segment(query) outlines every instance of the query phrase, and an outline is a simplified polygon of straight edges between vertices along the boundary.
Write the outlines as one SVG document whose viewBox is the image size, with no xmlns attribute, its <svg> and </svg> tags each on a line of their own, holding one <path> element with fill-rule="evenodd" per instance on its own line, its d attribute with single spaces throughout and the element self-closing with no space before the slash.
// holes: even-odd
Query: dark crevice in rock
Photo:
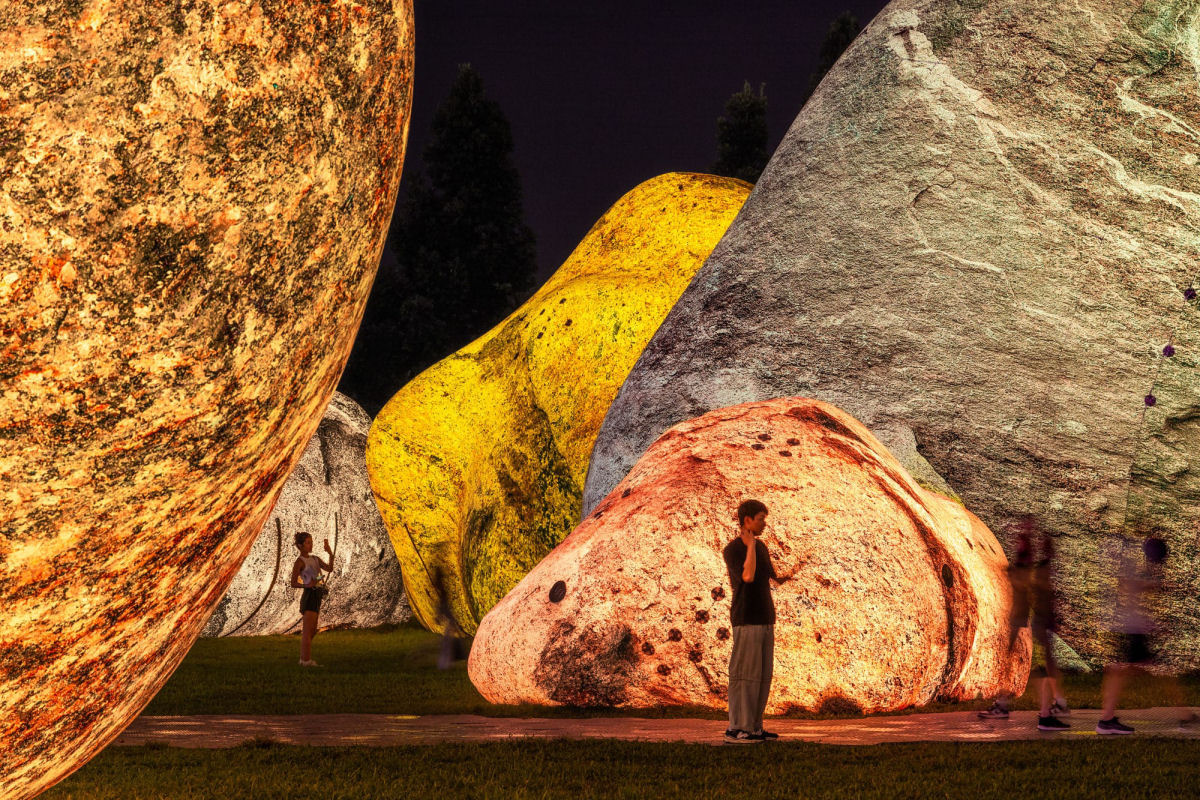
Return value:
<svg viewBox="0 0 1200 800">
<path fill-rule="evenodd" d="M 947 654 L 941 677 L 937 684 L 937 696 L 949 698 L 966 663 L 970 648 L 957 646 L 959 640 L 969 643 L 974 639 L 978 604 L 962 567 L 954 561 L 938 540 L 929 522 L 928 512 L 917 498 L 908 495 L 901 490 L 908 482 L 877 457 L 852 431 L 837 423 L 836 427 L 846 431 L 845 437 L 830 435 L 824 437 L 825 444 L 833 451 L 842 453 L 855 464 L 869 464 L 891 480 L 878 480 L 877 485 L 909 519 L 926 548 L 931 566 L 943 564 L 937 585 L 941 586 L 945 614 Z"/>
<path fill-rule="evenodd" d="M 326 422 L 322 422 L 317 431 L 317 435 L 323 470 L 324 482 L 326 486 L 332 486 L 334 478 L 333 471 L 332 446 L 330 440 L 330 435 Z"/>
</svg>

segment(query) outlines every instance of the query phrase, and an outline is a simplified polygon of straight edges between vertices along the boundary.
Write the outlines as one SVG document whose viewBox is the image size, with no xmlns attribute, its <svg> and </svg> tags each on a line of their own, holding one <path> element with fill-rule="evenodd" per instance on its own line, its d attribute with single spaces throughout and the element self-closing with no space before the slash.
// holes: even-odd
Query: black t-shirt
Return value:
<svg viewBox="0 0 1200 800">
<path fill-rule="evenodd" d="M 733 626 L 774 624 L 776 620 L 775 611 L 768 580 L 776 576 L 766 545 L 760 540 L 756 540 L 756 567 L 754 580 L 750 583 L 743 582 L 742 575 L 748 550 L 739 535 L 724 548 L 723 554 L 732 586 L 731 621 Z"/>
</svg>

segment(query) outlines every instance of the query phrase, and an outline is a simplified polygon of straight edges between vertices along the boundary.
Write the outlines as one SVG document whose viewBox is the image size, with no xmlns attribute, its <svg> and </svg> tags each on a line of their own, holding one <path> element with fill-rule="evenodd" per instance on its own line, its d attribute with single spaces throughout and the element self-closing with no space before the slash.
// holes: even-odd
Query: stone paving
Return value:
<svg viewBox="0 0 1200 800">
<path fill-rule="evenodd" d="M 324 746 L 376 746 L 421 745 L 445 742 L 493 742 L 527 738 L 548 739 L 615 739 L 641 741 L 723 744 L 723 720 L 619 718 L 553 719 L 499 718 L 466 715 L 407 716 L 371 714 L 284 715 L 248 716 L 229 715 L 138 717 L 115 742 L 116 746 L 159 743 L 188 748 L 219 748 L 236 746 L 250 739 L 268 739 L 285 744 Z M 769 719 L 766 725 L 784 740 L 844 745 L 865 745 L 895 742 L 938 741 L 978 742 L 1062 738 L 1076 739 L 1096 737 L 1095 725 L 1101 713 L 1096 710 L 1078 710 L 1065 719 L 1073 728 L 1061 733 L 1038 732 L 1035 711 L 1016 711 L 1007 721 L 980 721 L 972 711 L 826 720 Z M 1184 715 L 1185 709 L 1157 708 L 1119 711 L 1120 720 L 1137 728 L 1136 736 L 1200 737 L 1200 728 L 1181 728 L 1176 720 Z"/>
</svg>

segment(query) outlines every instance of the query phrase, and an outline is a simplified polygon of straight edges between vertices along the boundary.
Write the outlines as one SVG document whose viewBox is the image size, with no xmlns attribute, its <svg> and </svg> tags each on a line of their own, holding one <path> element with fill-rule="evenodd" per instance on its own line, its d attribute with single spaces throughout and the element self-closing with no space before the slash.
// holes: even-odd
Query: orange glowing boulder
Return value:
<svg viewBox="0 0 1200 800">
<path fill-rule="evenodd" d="M 881 711 L 1024 689 L 1032 648 L 1026 631 L 1009 650 L 1007 561 L 994 535 L 962 505 L 919 487 L 879 441 L 858 422 L 833 406 L 802 398 L 784 398 L 720 409 L 675 426 L 662 435 L 598 508 L 508 594 L 481 622 L 468 665 L 472 682 L 490 702 L 648 707 L 671 703 L 725 707 L 730 649 L 730 587 L 721 549 L 737 534 L 733 511 L 743 499 L 760 498 L 770 510 L 764 537 L 780 580 L 772 591 L 777 611 L 775 676 L 768 710 L 843 708 Z"/>
<path fill-rule="evenodd" d="M 256 538 L 282 486 L 320 422 L 350 350 L 380 257 L 398 186 L 409 119 L 413 53 L 411 0 L 315 3 L 109 0 L 71 3 L 0 0 L 0 422 L 0 799 L 27 798 L 66 776 L 111 741 L 156 693 L 193 643 Z"/>
</svg>

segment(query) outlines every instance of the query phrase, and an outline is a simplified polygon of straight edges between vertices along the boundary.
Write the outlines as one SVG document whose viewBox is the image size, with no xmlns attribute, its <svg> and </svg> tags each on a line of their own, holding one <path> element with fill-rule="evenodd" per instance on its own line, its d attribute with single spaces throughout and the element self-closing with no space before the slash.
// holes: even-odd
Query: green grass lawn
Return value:
<svg viewBox="0 0 1200 800">
<path fill-rule="evenodd" d="M 475 690 L 468 677 L 465 660 L 444 671 L 436 668 L 441 637 L 412 624 L 389 629 L 332 631 L 319 634 L 314 640 L 313 657 L 322 667 L 299 668 L 299 636 L 237 637 L 198 640 L 172 677 L 144 711 L 146 715 L 377 713 L 422 715 L 429 714 L 479 714 L 491 716 L 565 716 L 624 715 L 721 718 L 725 715 L 704 709 L 668 708 L 652 711 L 578 709 L 491 705 Z"/>
<path fill-rule="evenodd" d="M 199 714 L 294 714 L 347 712 L 407 714 L 446 714 L 469 713 L 493 716 L 578 716 L 621 715 L 724 718 L 723 712 L 704 709 L 671 707 L 637 711 L 489 705 L 478 693 L 467 678 L 465 661 L 446 671 L 436 669 L 440 637 L 414 625 L 382 630 L 325 632 L 316 637 L 313 653 L 321 668 L 298 667 L 298 636 L 201 638 L 144 713 L 158 715 Z M 1066 676 L 1067 696 L 1072 706 L 1092 709 L 1100 705 L 1100 673 Z M 1128 687 L 1122 706 L 1143 707 L 1174 704 L 1162 680 L 1141 680 Z M 1187 703 L 1200 706 L 1200 678 L 1191 675 L 1182 682 Z M 983 707 L 985 702 L 961 704 L 935 704 L 915 711 L 963 710 Z M 1015 705 L 1016 709 L 1037 707 L 1036 682 L 1032 680 L 1024 696 Z M 800 717 L 834 716 L 830 714 L 796 714 Z"/>
<path fill-rule="evenodd" d="M 1113 737 L 1119 739 L 975 744 L 931 743 L 845 747 L 799 743 L 723 746 L 595 741 L 534 741 L 385 748 L 310 748 L 260 744 L 219 751 L 195 751 L 161 747 L 111 748 L 42 797 L 47 800 L 123 798 L 317 798 L 323 800 L 385 798 L 609 798 L 858 798 L 933 797 L 1012 800 L 1017 797 L 1079 798 L 1112 797 L 1126 799 L 1194 796 L 1200 773 L 1200 741 Z"/>
<path fill-rule="evenodd" d="M 431 797 L 448 798 L 817 798 L 970 797 L 975 800 L 1021 796 L 1154 798 L 1192 795 L 1200 775 L 1200 741 L 1132 737 L 996 743 L 931 743 L 846 747 L 792 741 L 747 747 L 605 741 L 525 741 L 376 748 L 310 748 L 255 742 L 229 750 L 185 750 L 162 746 L 110 747 L 44 798 L 323 798 Z M 436 669 L 439 637 L 419 628 L 407 626 L 386 630 L 328 632 L 317 637 L 313 654 L 324 668 L 299 668 L 297 637 L 201 639 L 147 710 L 149 714 L 251 713 L 272 714 L 351 712 L 410 714 L 457 713 L 535 716 L 585 716 L 623 714 L 724 718 L 720 711 L 672 708 L 634 711 L 491 706 L 470 685 L 463 662 L 446 671 Z M 1099 674 L 1068 676 L 1067 693 L 1074 707 L 1095 707 L 1099 702 Z M 1126 707 L 1171 704 L 1162 681 L 1144 681 L 1128 688 Z M 1184 680 L 1186 701 L 1200 706 L 1200 679 Z M 933 706 L 915 711 L 970 709 L 986 705 L 982 702 Z M 1036 706 L 1035 682 L 1017 704 L 1018 709 Z"/>
</svg>

